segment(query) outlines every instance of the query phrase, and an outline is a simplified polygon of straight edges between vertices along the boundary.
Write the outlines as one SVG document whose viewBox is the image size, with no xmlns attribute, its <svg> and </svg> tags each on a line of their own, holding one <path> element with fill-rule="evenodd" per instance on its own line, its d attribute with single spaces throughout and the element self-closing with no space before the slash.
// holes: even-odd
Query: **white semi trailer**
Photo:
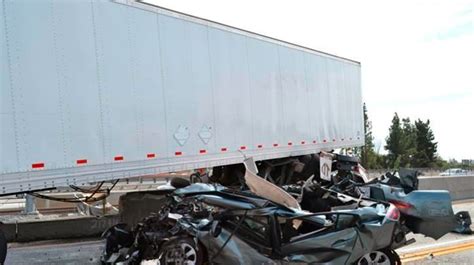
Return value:
<svg viewBox="0 0 474 265">
<path fill-rule="evenodd" d="M 231 165 L 242 162 L 244 155 L 253 156 L 255 160 L 270 160 L 316 153 L 323 150 L 364 145 L 361 98 L 360 63 L 347 59 L 240 29 L 144 3 L 126 0 L 76 1 L 37 0 L 33 1 L 3 0 L 0 6 L 1 94 L 0 130 L 1 134 L 0 173 L 0 196 L 57 187 L 192 169 Z"/>
</svg>

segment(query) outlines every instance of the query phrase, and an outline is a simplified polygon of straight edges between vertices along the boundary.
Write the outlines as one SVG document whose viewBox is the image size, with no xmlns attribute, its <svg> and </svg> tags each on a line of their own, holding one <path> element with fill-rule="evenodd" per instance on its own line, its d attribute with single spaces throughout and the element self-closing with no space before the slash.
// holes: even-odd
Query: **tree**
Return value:
<svg viewBox="0 0 474 265">
<path fill-rule="evenodd" d="M 377 155 L 374 151 L 374 144 L 373 142 L 374 138 L 372 134 L 372 124 L 368 117 L 366 104 L 364 102 L 363 106 L 364 124 L 364 128 L 365 144 L 361 149 L 361 164 L 366 168 L 376 168 L 378 160 L 377 159 Z"/>
<path fill-rule="evenodd" d="M 419 119 L 415 121 L 416 135 L 416 151 L 414 156 L 416 163 L 417 167 L 429 167 L 435 165 L 437 158 L 437 142 L 434 142 L 435 138 L 433 132 L 430 127 L 430 123 L 429 119 L 425 122 Z"/>
<path fill-rule="evenodd" d="M 410 118 L 403 118 L 402 121 L 402 138 L 400 144 L 404 150 L 400 158 L 400 166 L 405 167 L 411 167 L 415 166 L 414 156 L 417 150 L 416 135 L 416 127 L 411 123 Z"/>
<path fill-rule="evenodd" d="M 386 143 L 385 148 L 388 152 L 387 158 L 388 160 L 388 166 L 396 168 L 400 166 L 401 155 L 403 155 L 405 151 L 405 147 L 403 143 L 404 136 L 402 128 L 400 122 L 400 120 L 397 113 L 395 113 L 393 118 L 392 123 L 389 129 L 389 135 L 386 139 Z"/>
</svg>

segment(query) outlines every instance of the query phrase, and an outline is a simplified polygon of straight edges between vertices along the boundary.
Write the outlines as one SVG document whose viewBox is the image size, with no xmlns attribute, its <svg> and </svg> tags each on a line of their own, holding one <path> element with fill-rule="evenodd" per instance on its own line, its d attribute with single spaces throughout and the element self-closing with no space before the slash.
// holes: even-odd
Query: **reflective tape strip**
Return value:
<svg viewBox="0 0 474 265">
<path fill-rule="evenodd" d="M 153 153 L 148 153 L 147 156 L 147 158 L 154 158 L 157 156 Z"/>
<path fill-rule="evenodd" d="M 33 170 L 34 169 L 44 168 L 45 164 L 43 163 L 33 163 L 32 166 Z"/>
<path fill-rule="evenodd" d="M 80 165 L 83 164 L 87 164 L 88 162 L 88 160 L 86 159 L 78 159 L 77 161 L 76 159 L 76 164 Z"/>
<path fill-rule="evenodd" d="M 115 156 L 114 159 L 116 161 L 123 161 L 124 159 L 124 157 L 122 156 Z"/>
</svg>

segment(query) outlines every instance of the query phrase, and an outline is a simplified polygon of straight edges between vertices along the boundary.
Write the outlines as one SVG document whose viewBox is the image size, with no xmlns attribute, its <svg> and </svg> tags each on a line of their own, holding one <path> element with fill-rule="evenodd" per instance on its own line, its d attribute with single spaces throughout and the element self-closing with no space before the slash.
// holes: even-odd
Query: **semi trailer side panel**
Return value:
<svg viewBox="0 0 474 265">
<path fill-rule="evenodd" d="M 360 146 L 364 143 L 359 63 L 214 22 L 142 3 L 124 0 L 56 1 L 52 0 L 24 1 L 3 0 L 0 6 L 1 85 L 0 89 L 1 103 L 0 123 L 1 141 L 0 166 L 0 194 L 4 194 L 72 184 L 80 185 L 91 182 L 243 162 L 243 156 L 254 156 L 256 160 L 271 159 L 313 153 L 326 149 Z"/>
</svg>

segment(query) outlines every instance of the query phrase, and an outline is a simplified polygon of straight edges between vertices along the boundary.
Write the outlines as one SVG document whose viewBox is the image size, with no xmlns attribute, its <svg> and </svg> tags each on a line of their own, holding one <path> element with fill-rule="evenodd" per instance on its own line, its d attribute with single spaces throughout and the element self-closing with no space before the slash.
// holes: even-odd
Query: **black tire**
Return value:
<svg viewBox="0 0 474 265">
<path fill-rule="evenodd" d="M 4 264 L 6 258 L 7 252 L 7 241 L 4 233 L 1 228 L 0 231 L 0 264 Z"/>
<path fill-rule="evenodd" d="M 360 258 L 359 259 L 356 263 L 357 265 L 380 264 L 385 264 L 389 263 L 391 265 L 401 265 L 401 261 L 399 256 L 398 255 L 394 250 L 390 249 L 383 249 L 374 251 L 371 252 L 366 254 Z"/>
<path fill-rule="evenodd" d="M 177 264 L 172 260 L 178 258 L 183 258 L 179 264 L 183 264 L 185 260 L 190 262 L 186 264 L 200 265 L 204 263 L 205 258 L 205 254 L 204 250 L 202 246 L 197 247 L 195 241 L 189 237 L 183 236 L 169 241 L 162 246 L 160 251 L 159 258 L 161 265 L 172 265 Z M 178 249 L 178 251 L 175 250 Z"/>
<path fill-rule="evenodd" d="M 177 177 L 173 177 L 170 182 L 170 185 L 177 189 L 186 187 L 190 185 L 191 184 L 188 180 L 181 178 Z"/>
</svg>

